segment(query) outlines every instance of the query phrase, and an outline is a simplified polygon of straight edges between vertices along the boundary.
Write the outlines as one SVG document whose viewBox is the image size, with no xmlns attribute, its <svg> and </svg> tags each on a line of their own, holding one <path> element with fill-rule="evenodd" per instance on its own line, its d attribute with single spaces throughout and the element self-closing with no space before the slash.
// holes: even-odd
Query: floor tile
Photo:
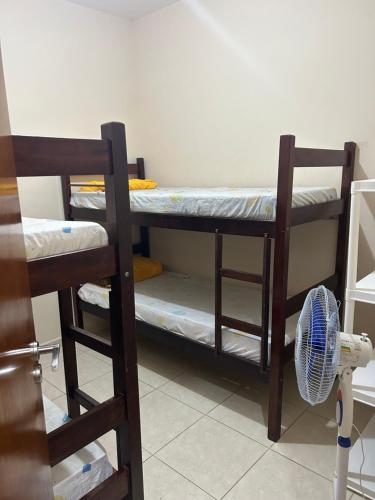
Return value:
<svg viewBox="0 0 375 500">
<path fill-rule="evenodd" d="M 88 353 L 77 350 L 78 372 L 79 383 L 81 386 L 111 371 L 111 367 Z M 44 378 L 65 393 L 65 380 L 63 363 L 61 363 L 58 371 L 54 372 L 49 367 L 44 370 Z"/>
<path fill-rule="evenodd" d="M 105 450 L 107 454 L 109 460 L 111 464 L 114 468 L 117 468 L 118 464 L 117 463 L 117 456 L 116 439 L 116 435 L 115 431 L 112 430 L 100 437 L 98 440 Z"/>
<path fill-rule="evenodd" d="M 93 381 L 81 386 L 81 389 L 99 402 L 102 402 L 112 397 L 113 395 L 113 375 L 111 371 L 99 377 Z M 139 393 L 140 397 L 142 397 L 155 389 L 146 384 L 139 380 Z"/>
<path fill-rule="evenodd" d="M 329 500 L 332 496 L 332 482 L 323 478 L 286 458 L 269 450 L 232 489 L 224 498 L 224 500 L 262 500 Z"/>
<path fill-rule="evenodd" d="M 213 498 L 155 457 L 151 457 L 144 465 L 144 480 L 145 500 L 210 500 Z"/>
<path fill-rule="evenodd" d="M 266 446 L 270 446 L 274 443 L 267 438 L 268 427 L 268 398 L 266 394 L 260 394 L 256 391 L 242 389 L 237 393 L 231 396 L 209 413 L 209 416 L 242 433 Z M 283 402 L 282 425 L 282 433 L 299 417 L 304 410 L 302 406 L 296 406 L 287 402 Z"/>
<path fill-rule="evenodd" d="M 151 352 L 147 351 L 138 356 L 138 376 L 141 381 L 155 388 L 157 388 L 169 381 L 174 379 L 185 371 L 186 371 L 186 364 L 179 359 L 169 358 L 162 353 L 157 351 Z"/>
<path fill-rule="evenodd" d="M 54 402 L 56 405 L 66 413 L 67 413 L 67 403 L 66 396 L 65 394 L 55 399 Z"/>
<path fill-rule="evenodd" d="M 152 455 L 148 451 L 143 448 L 142 449 L 142 461 L 144 462 L 149 459 Z"/>
<path fill-rule="evenodd" d="M 57 398 L 62 396 L 64 393 L 56 387 L 46 380 L 44 379 L 42 382 L 42 392 L 46 397 L 52 401 Z"/>
<path fill-rule="evenodd" d="M 154 453 L 191 425 L 203 415 L 199 412 L 179 402 L 156 390 L 143 397 L 140 401 L 141 420 L 142 444 L 149 452 Z"/>
<path fill-rule="evenodd" d="M 177 400 L 181 401 L 203 413 L 207 413 L 231 395 L 237 387 L 227 381 L 218 378 L 214 379 L 208 374 L 202 371 L 190 371 L 181 375 L 174 380 L 169 382 L 161 387 L 160 390 Z"/>
<path fill-rule="evenodd" d="M 333 477 L 335 468 L 337 430 L 335 422 L 329 420 L 307 411 L 285 433 L 281 438 L 279 442 L 274 444 L 273 449 L 300 464 L 330 479 Z"/>
<path fill-rule="evenodd" d="M 205 416 L 157 453 L 157 456 L 171 467 L 217 499 L 221 498 L 261 456 L 266 451 L 265 447 L 210 418 Z"/>
</svg>

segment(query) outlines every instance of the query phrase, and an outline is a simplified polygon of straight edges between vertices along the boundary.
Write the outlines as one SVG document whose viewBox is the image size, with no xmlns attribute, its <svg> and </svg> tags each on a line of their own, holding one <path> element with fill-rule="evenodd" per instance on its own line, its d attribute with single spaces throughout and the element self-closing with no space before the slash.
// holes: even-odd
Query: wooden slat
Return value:
<svg viewBox="0 0 375 500">
<path fill-rule="evenodd" d="M 90 410 L 98 406 L 99 406 L 100 403 L 83 391 L 81 389 L 77 388 L 72 395 L 75 401 L 85 408 L 86 410 Z"/>
<path fill-rule="evenodd" d="M 226 316 L 222 315 L 220 319 L 221 325 L 247 333 L 255 335 L 261 337 L 262 335 L 262 327 L 258 325 L 251 324 L 251 323 L 240 320 Z"/>
<path fill-rule="evenodd" d="M 88 281 L 93 281 L 114 275 L 116 272 L 116 268 L 114 247 L 111 245 L 108 246 L 57 255 L 28 261 L 28 266 L 32 298 L 33 297 L 79 285 Z"/>
<path fill-rule="evenodd" d="M 94 315 L 100 317 L 104 319 L 110 319 L 110 314 L 109 309 L 105 309 L 100 307 L 81 300 L 80 298 L 78 301 L 78 306 L 80 310 Z"/>
<path fill-rule="evenodd" d="M 291 223 L 293 226 L 302 224 L 310 222 L 317 220 L 325 219 L 337 216 L 343 213 L 344 207 L 344 199 L 339 199 L 313 205 L 291 208 Z"/>
<path fill-rule="evenodd" d="M 222 258 L 223 236 L 216 231 L 215 238 L 215 352 L 220 355 L 222 348 L 222 330 L 221 326 L 222 306 L 222 283 L 221 274 L 222 262 Z"/>
<path fill-rule="evenodd" d="M 295 167 L 317 167 L 340 166 L 345 166 L 347 159 L 347 151 L 343 150 L 315 149 L 311 148 L 294 148 L 294 154 L 292 158 L 292 165 Z"/>
<path fill-rule="evenodd" d="M 13 145 L 16 164 L 17 177 L 43 176 L 84 175 L 93 175 L 108 174 L 112 173 L 112 167 L 109 154 L 108 141 L 100 140 L 55 138 L 44 137 L 12 136 Z"/>
<path fill-rule="evenodd" d="M 286 305 L 286 318 L 298 312 L 302 309 L 306 296 L 310 290 L 319 286 L 323 285 L 330 290 L 335 291 L 338 285 L 339 279 L 338 274 L 334 274 L 328 278 L 306 289 L 294 296 L 288 299 Z"/>
<path fill-rule="evenodd" d="M 102 209 L 79 208 L 71 206 L 70 211 L 71 218 L 74 220 L 79 220 L 99 222 L 106 222 L 106 210 Z"/>
<path fill-rule="evenodd" d="M 269 320 L 270 296 L 270 277 L 271 257 L 272 241 L 267 234 L 264 236 L 263 251 L 262 293 L 262 328 L 261 353 L 261 369 L 264 373 L 268 368 L 268 352 Z"/>
<path fill-rule="evenodd" d="M 208 217 L 200 217 L 177 215 L 148 213 L 142 212 L 131 212 L 131 222 L 135 225 L 195 231 L 202 232 L 215 233 L 217 229 L 221 234 L 228 234 L 263 237 L 266 232 L 272 237 L 274 233 L 274 222 L 270 221 L 257 221 L 241 219 L 237 219 Z"/>
<path fill-rule="evenodd" d="M 139 177 L 139 169 L 137 164 L 132 163 L 128 163 L 128 174 L 131 175 L 135 175 Z"/>
<path fill-rule="evenodd" d="M 259 371 L 259 362 L 245 358 L 241 358 L 234 354 L 222 351 L 218 357 L 213 346 L 184 337 L 171 331 L 162 329 L 141 321 L 137 319 L 137 334 L 141 335 L 158 342 L 162 346 L 168 346 L 169 349 L 173 349 L 178 353 L 183 352 L 194 358 L 194 360 L 202 362 L 207 366 L 211 365 L 216 369 L 220 366 L 229 373 L 234 370 L 237 374 L 240 370 L 246 376 L 253 374 L 258 376 L 260 380 L 266 380 L 269 374 Z"/>
<path fill-rule="evenodd" d="M 226 278 L 259 284 L 263 284 L 263 279 L 262 275 L 246 272 L 223 268 L 221 271 L 221 276 Z"/>
<path fill-rule="evenodd" d="M 71 325 L 65 329 L 65 335 L 77 342 L 106 356 L 112 358 L 113 355 L 112 348 L 110 341 L 106 339 L 77 326 Z"/>
<path fill-rule="evenodd" d="M 119 471 L 116 471 L 108 478 L 101 483 L 95 488 L 81 498 L 81 500 L 106 500 L 104 499 L 119 500 L 123 499 L 129 494 L 129 475 L 128 470 L 129 469 L 125 468 Z"/>
<path fill-rule="evenodd" d="M 144 248 L 143 244 L 141 243 L 135 243 L 137 244 L 133 244 L 133 253 L 136 254 L 143 254 Z"/>
<path fill-rule="evenodd" d="M 126 417 L 124 400 L 124 396 L 117 396 L 108 400 L 91 410 L 59 427 L 48 434 L 49 453 L 51 466 L 55 465 L 109 431 L 121 425 Z"/>
<path fill-rule="evenodd" d="M 283 369 L 282 358 L 285 345 L 285 314 L 288 282 L 289 248 L 292 198 L 293 186 L 293 153 L 295 149 L 295 137 L 290 135 L 280 137 L 276 214 L 276 226 L 273 265 L 272 317 L 271 365 L 268 418 L 268 437 L 273 441 L 278 441 L 281 434 L 281 413 L 283 397 Z"/>
</svg>

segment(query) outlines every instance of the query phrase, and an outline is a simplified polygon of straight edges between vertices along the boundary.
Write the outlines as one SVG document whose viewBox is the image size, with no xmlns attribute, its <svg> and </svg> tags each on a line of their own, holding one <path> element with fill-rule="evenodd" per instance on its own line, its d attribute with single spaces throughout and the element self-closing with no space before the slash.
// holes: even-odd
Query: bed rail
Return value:
<svg viewBox="0 0 375 500">
<path fill-rule="evenodd" d="M 12 136 L 13 145 L 17 177 L 44 176 L 79 175 L 89 175 L 112 174 L 113 170 L 110 155 L 109 143 L 105 140 L 75 139 L 22 136 Z"/>
<path fill-rule="evenodd" d="M 51 467 L 55 465 L 103 435 L 122 424 L 126 417 L 124 400 L 124 396 L 115 396 L 94 408 L 89 412 L 83 414 L 77 417 L 58 428 L 48 434 L 49 454 Z"/>
<path fill-rule="evenodd" d="M 56 255 L 31 260 L 27 262 L 28 267 L 31 292 L 31 296 L 34 297 L 78 285 L 85 282 L 105 278 L 114 275 L 117 271 L 116 267 L 115 250 L 113 244 L 108 246 Z"/>
<path fill-rule="evenodd" d="M 316 149 L 310 148 L 295 148 L 294 150 L 293 163 L 294 167 L 319 167 L 340 166 L 344 166 L 347 164 L 348 156 L 348 151 L 344 150 Z"/>
</svg>

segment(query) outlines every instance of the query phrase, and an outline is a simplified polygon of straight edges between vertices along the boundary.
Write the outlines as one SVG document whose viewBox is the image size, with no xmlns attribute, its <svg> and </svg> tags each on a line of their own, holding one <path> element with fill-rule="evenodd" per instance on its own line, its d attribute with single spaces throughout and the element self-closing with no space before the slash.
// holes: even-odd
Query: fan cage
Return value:
<svg viewBox="0 0 375 500">
<path fill-rule="evenodd" d="M 340 325 L 337 301 L 333 293 L 323 286 L 319 286 L 308 293 L 298 322 L 295 349 L 295 362 L 298 386 L 302 398 L 313 406 L 326 401 L 334 383 L 337 372 L 339 354 L 338 350 Z"/>
</svg>

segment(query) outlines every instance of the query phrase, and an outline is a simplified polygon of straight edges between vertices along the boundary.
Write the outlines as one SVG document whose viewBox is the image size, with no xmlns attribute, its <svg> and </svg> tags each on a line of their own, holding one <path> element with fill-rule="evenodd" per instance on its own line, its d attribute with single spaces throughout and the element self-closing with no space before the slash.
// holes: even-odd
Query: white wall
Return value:
<svg viewBox="0 0 375 500">
<path fill-rule="evenodd" d="M 266 0 L 183 0 L 137 21 L 133 25 L 137 82 L 138 132 L 148 175 L 167 185 L 208 185 L 215 186 L 276 185 L 278 142 L 280 134 L 293 133 L 297 138 L 297 145 L 340 148 L 348 139 L 359 143 L 356 178 L 375 177 L 375 60 L 374 56 L 375 34 L 373 27 L 375 4 L 374 0 Z M 329 272 L 333 265 L 335 226 L 331 221 L 297 228 L 292 234 L 291 282 L 293 291 Z M 176 270 L 206 274 L 213 269 L 213 239 L 206 235 L 170 233 L 154 230 L 152 241 L 153 253 Z M 363 274 L 375 268 L 374 204 L 364 206 L 359 272 Z M 259 259 L 253 247 L 238 238 L 229 238 L 227 257 L 237 267 L 259 268 Z M 312 169 L 297 173 L 296 184 L 337 184 L 339 173 L 336 169 L 329 172 Z M 370 310 L 366 309 L 366 317 L 358 315 L 358 327 L 371 327 Z M 324 260 L 324 245 L 329 246 L 330 256 Z"/>
<path fill-rule="evenodd" d="M 0 32 L 13 133 L 82 137 L 99 137 L 99 123 L 112 120 L 128 123 L 129 157 L 145 156 L 147 173 L 165 185 L 268 185 L 276 183 L 278 140 L 280 133 L 294 133 L 300 146 L 341 147 L 345 139 L 359 142 L 356 178 L 375 177 L 375 101 L 373 95 L 375 84 L 375 32 L 372 26 L 375 10 L 374 0 L 235 0 L 183 0 L 132 23 L 60 0 L 1 0 L 0 5 Z M 296 228 L 292 235 L 291 283 L 293 291 L 331 272 L 334 260 L 335 223 L 325 222 Z M 152 251 L 173 269 L 205 275 L 213 271 L 213 240 L 211 235 L 152 230 Z M 22 208 L 27 216 L 62 216 L 57 179 L 20 181 Z M 244 269 L 259 269 L 260 242 L 238 238 L 227 238 L 224 249 L 227 264 Z M 359 273 L 363 275 L 374 268 L 375 233 L 373 227 L 375 204 L 368 199 L 363 208 Z M 33 302 L 40 340 L 55 336 L 57 331 L 55 295 Z M 336 184 L 340 174 L 305 170 L 297 175 L 296 184 Z M 359 327 L 371 326 L 370 307 L 357 317 Z M 329 258 L 325 258 L 324 244 L 330 248 Z"/>
<path fill-rule="evenodd" d="M 136 155 L 130 117 L 132 113 L 131 79 L 133 74 L 129 25 L 125 20 L 101 13 L 61 0 L 0 0 L 0 32 L 12 133 L 16 134 L 92 138 L 100 137 L 100 124 L 109 121 L 121 121 L 129 124 L 127 131 L 130 158 Z M 55 178 L 19 179 L 22 212 L 26 216 L 62 218 L 62 207 L 59 180 Z M 59 336 L 56 293 L 33 301 L 38 340 L 43 341 Z"/>
</svg>

